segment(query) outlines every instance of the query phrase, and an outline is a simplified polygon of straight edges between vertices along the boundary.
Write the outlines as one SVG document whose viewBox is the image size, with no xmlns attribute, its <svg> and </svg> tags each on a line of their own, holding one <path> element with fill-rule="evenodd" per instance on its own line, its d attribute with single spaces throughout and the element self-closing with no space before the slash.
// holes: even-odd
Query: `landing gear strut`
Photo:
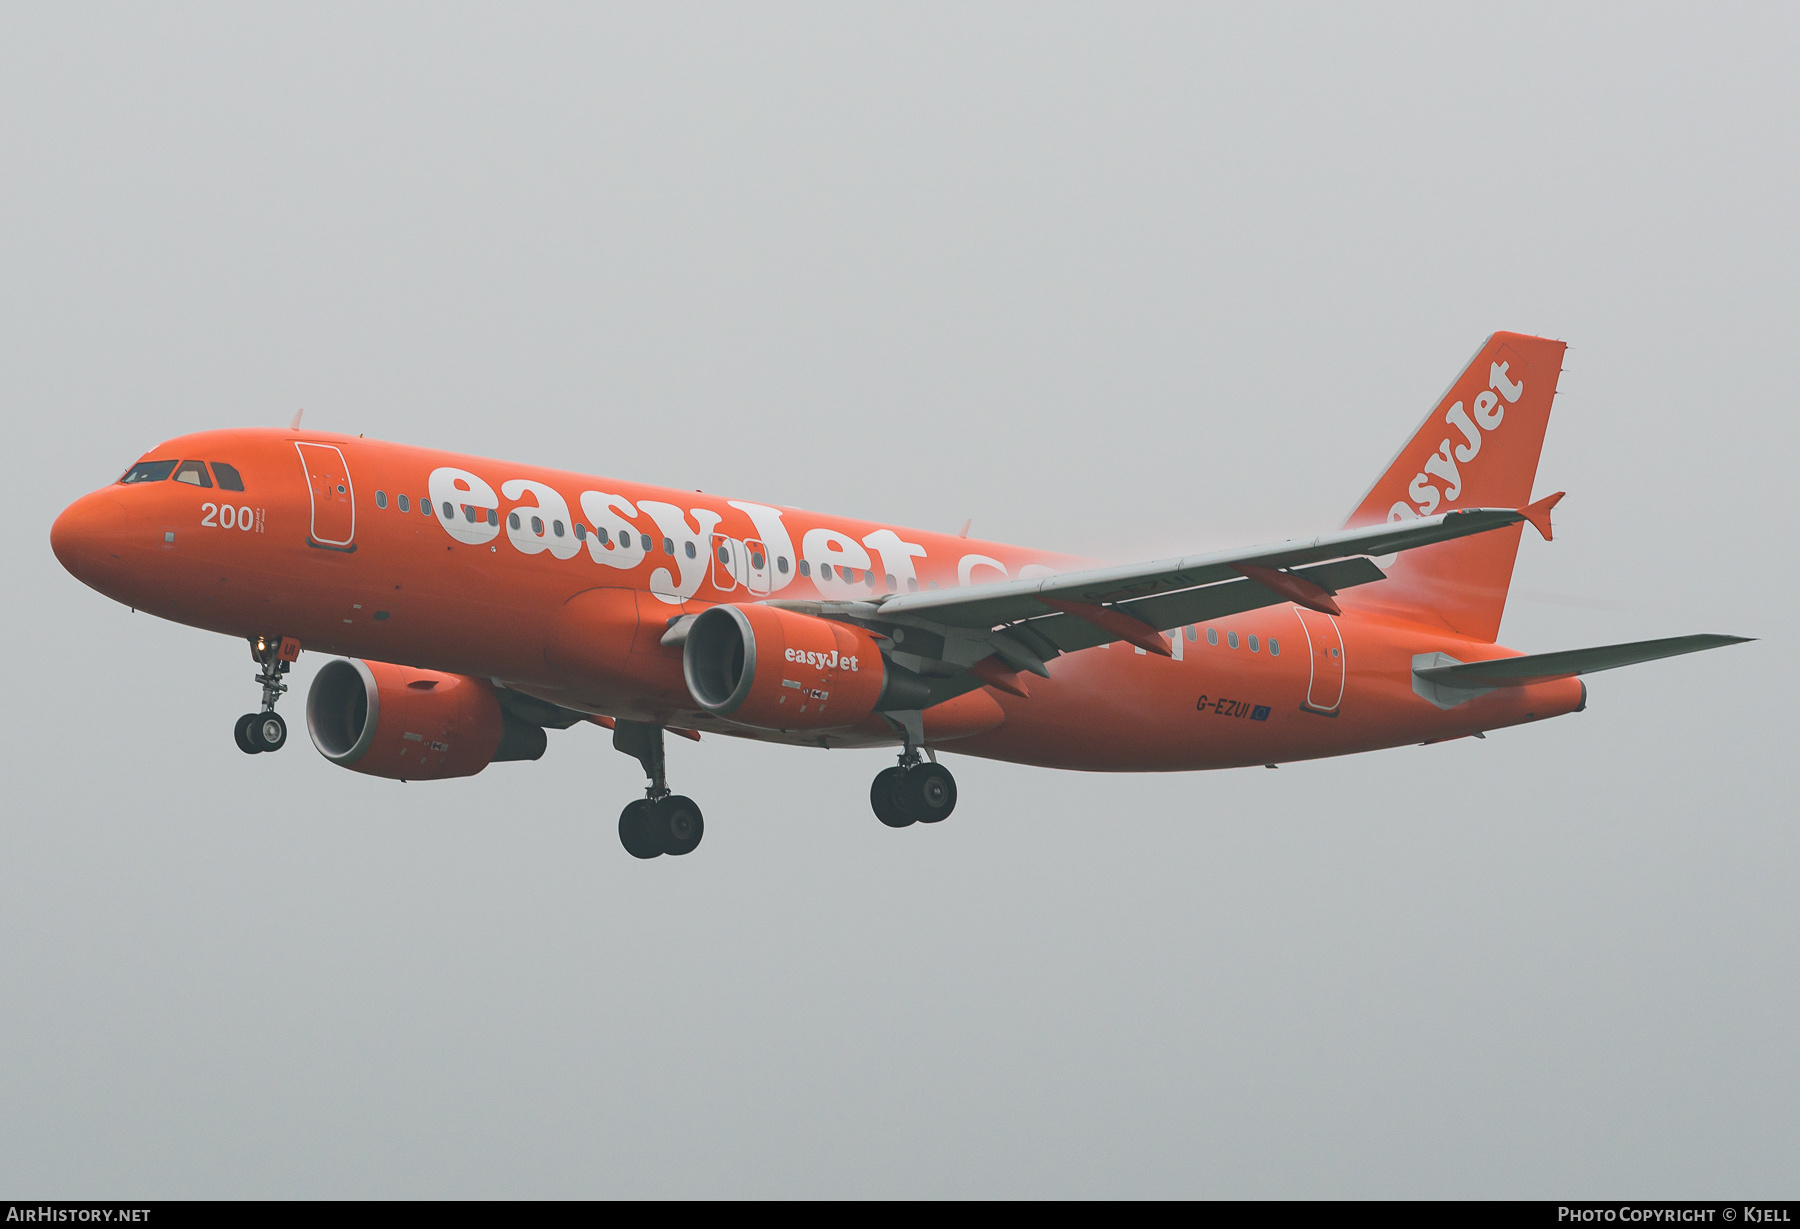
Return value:
<svg viewBox="0 0 1800 1229">
<path fill-rule="evenodd" d="M 670 793 L 666 783 L 663 748 L 663 726 L 618 719 L 614 725 L 614 748 L 639 760 L 648 779 L 646 798 L 627 804 L 620 816 L 618 830 L 621 843 L 634 858 L 649 859 L 665 854 L 680 856 L 692 852 L 701 841 L 705 825 L 700 810 L 691 799 Z"/>
<path fill-rule="evenodd" d="M 234 733 L 238 748 L 249 754 L 277 751 L 285 745 L 287 734 L 286 722 L 274 710 L 279 697 L 289 689 L 281 680 L 288 672 L 300 649 L 299 642 L 287 637 L 272 640 L 264 636 L 251 641 L 253 659 L 261 667 L 254 679 L 262 688 L 263 698 L 260 712 L 246 714 L 237 720 Z"/>
<path fill-rule="evenodd" d="M 898 764 L 879 773 L 872 784 L 870 794 L 871 806 L 878 819 L 889 827 L 900 828 L 916 823 L 936 823 L 948 817 L 956 806 L 957 790 L 953 775 L 939 763 L 922 759 L 916 745 L 923 728 L 907 718 L 918 714 L 889 714 L 890 721 L 903 735 L 903 747 Z"/>
</svg>

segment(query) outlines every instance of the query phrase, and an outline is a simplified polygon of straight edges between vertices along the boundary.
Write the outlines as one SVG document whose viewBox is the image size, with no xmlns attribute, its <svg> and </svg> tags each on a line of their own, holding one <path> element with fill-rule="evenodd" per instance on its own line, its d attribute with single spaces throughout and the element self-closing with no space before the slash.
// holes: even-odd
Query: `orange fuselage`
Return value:
<svg viewBox="0 0 1800 1229">
<path fill-rule="evenodd" d="M 170 441 L 145 459 L 223 461 L 243 477 L 241 492 L 169 480 L 110 485 L 75 502 L 51 533 L 56 554 L 82 582 L 137 610 L 235 637 L 295 637 L 307 650 L 487 678 L 577 711 L 788 743 L 840 746 L 896 745 L 895 732 L 877 717 L 829 733 L 785 734 L 739 726 L 700 710 L 686 688 L 680 649 L 661 644 L 672 619 L 716 604 L 774 599 L 839 600 L 1066 571 L 1087 561 L 1010 546 L 353 437 L 272 428 L 204 432 Z M 1439 652 L 1463 662 L 1512 654 L 1498 645 L 1373 609 L 1380 583 L 1344 594 L 1339 618 L 1281 604 L 1171 633 L 1171 659 L 1118 643 L 1053 659 L 1048 680 L 1031 678 L 1028 699 L 984 687 L 935 728 L 927 711 L 927 741 L 941 749 L 1022 763 L 1095 771 L 1166 771 L 1268 764 L 1451 738 L 1579 710 L 1585 692 L 1576 678 L 1496 690 L 1442 710 L 1414 687 L 1414 658 Z"/>
</svg>

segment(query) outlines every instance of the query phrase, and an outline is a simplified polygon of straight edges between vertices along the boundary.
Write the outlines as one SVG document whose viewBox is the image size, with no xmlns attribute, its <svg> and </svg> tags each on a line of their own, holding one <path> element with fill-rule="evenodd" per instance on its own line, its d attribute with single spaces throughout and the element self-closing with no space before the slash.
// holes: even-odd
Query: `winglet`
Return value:
<svg viewBox="0 0 1800 1229">
<path fill-rule="evenodd" d="M 1170 658 L 1171 652 L 1161 633 L 1134 616 L 1113 608 L 1088 603 L 1049 598 L 1039 595 L 1037 600 L 1054 610 L 1078 618 L 1143 650 Z"/>
<path fill-rule="evenodd" d="M 1517 510 L 1539 531 L 1545 542 L 1552 541 L 1551 511 L 1564 497 L 1566 493 L 1559 491 Z"/>
<path fill-rule="evenodd" d="M 1254 582 L 1300 606 L 1333 616 L 1342 615 L 1342 610 L 1329 593 L 1318 584 L 1303 577 L 1274 569 L 1248 564 L 1233 564 L 1233 569 Z"/>
<path fill-rule="evenodd" d="M 1016 672 L 1008 670 L 997 656 L 989 656 L 968 667 L 968 672 L 983 683 L 996 689 L 1027 700 L 1030 694 L 1024 682 Z"/>
</svg>

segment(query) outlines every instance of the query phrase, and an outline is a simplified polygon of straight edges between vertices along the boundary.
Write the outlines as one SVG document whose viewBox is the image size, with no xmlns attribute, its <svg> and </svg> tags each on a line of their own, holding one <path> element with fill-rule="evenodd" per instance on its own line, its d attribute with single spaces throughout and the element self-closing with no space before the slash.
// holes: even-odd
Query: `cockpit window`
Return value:
<svg viewBox="0 0 1800 1229">
<path fill-rule="evenodd" d="M 204 463 L 197 460 L 184 460 L 175 472 L 173 480 L 196 486 L 210 488 L 212 483 Z"/>
<path fill-rule="evenodd" d="M 215 461 L 210 464 L 220 489 L 240 492 L 245 490 L 242 479 L 238 471 L 232 465 Z"/>
<path fill-rule="evenodd" d="M 168 479 L 178 463 L 173 460 L 141 462 L 135 466 L 120 481 L 127 484 L 162 481 Z"/>
</svg>

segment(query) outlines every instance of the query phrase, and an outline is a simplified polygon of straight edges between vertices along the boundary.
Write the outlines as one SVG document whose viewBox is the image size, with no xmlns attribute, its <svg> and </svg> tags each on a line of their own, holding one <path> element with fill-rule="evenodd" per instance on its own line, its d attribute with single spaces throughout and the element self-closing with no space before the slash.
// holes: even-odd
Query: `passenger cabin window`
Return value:
<svg viewBox="0 0 1800 1229">
<path fill-rule="evenodd" d="M 609 532 L 606 528 L 602 527 L 595 530 L 595 536 L 600 543 L 610 548 L 612 544 L 610 540 Z"/>
<path fill-rule="evenodd" d="M 203 462 L 195 460 L 185 460 L 175 472 L 173 480 L 204 488 L 212 488 L 212 482 Z"/>
<path fill-rule="evenodd" d="M 765 557 L 761 551 L 752 551 L 751 556 L 751 564 L 752 568 L 759 571 L 763 569 L 765 564 Z"/>
<path fill-rule="evenodd" d="M 162 481 L 168 479 L 173 472 L 178 462 L 174 460 L 141 462 L 129 470 L 120 481 L 125 484 Z"/>
<path fill-rule="evenodd" d="M 587 535 L 586 527 L 584 523 L 576 522 L 573 528 L 574 535 L 578 542 L 585 542 Z"/>
<path fill-rule="evenodd" d="M 647 552 L 653 549 L 653 543 L 651 537 L 646 534 L 640 534 L 641 544 L 641 549 Z"/>
<path fill-rule="evenodd" d="M 789 561 L 783 556 L 776 559 L 778 573 L 787 574 L 789 570 Z"/>
<path fill-rule="evenodd" d="M 559 537 L 565 536 L 565 530 L 563 522 L 559 520 L 553 520 L 552 527 L 554 536 Z"/>
<path fill-rule="evenodd" d="M 672 537 L 664 537 L 662 545 L 664 554 L 673 557 L 676 553 Z"/>
<path fill-rule="evenodd" d="M 1268 641 L 1268 649 L 1271 656 L 1278 656 L 1280 651 L 1278 639 L 1271 637 Z"/>
<path fill-rule="evenodd" d="M 375 497 L 376 506 L 380 509 L 385 509 L 387 506 L 387 497 L 385 491 L 377 490 Z"/>
<path fill-rule="evenodd" d="M 521 529 L 521 523 L 519 515 L 515 512 L 509 514 L 508 520 L 510 529 L 517 530 Z"/>
<path fill-rule="evenodd" d="M 1195 642 L 1197 639 L 1197 629 L 1195 625 L 1187 625 L 1185 628 L 1185 637 L 1188 642 Z"/>
<path fill-rule="evenodd" d="M 1206 636 L 1208 644 L 1216 647 L 1218 643 L 1218 637 L 1216 629 L 1209 627 L 1206 631 Z"/>
<path fill-rule="evenodd" d="M 410 511 L 409 497 L 404 494 L 399 494 L 397 497 L 397 509 L 402 513 L 406 513 Z"/>
<path fill-rule="evenodd" d="M 531 518 L 532 533 L 538 536 L 542 536 L 544 532 L 544 524 L 541 518 L 535 516 Z"/>
<path fill-rule="evenodd" d="M 797 564 L 797 568 L 800 576 L 805 577 L 810 577 L 811 571 L 811 566 L 808 560 L 800 559 Z"/>
<path fill-rule="evenodd" d="M 239 472 L 232 465 L 215 461 L 211 463 L 211 468 L 219 488 L 223 490 L 242 492 L 245 488 Z"/>
<path fill-rule="evenodd" d="M 1251 652 L 1259 652 L 1259 641 L 1257 636 L 1253 634 L 1248 637 L 1248 646 Z"/>
<path fill-rule="evenodd" d="M 1235 649 L 1239 647 L 1239 639 L 1238 634 L 1234 631 L 1227 632 L 1227 643 L 1230 648 Z"/>
<path fill-rule="evenodd" d="M 684 544 L 684 550 L 686 557 L 692 559 L 697 557 L 697 550 L 694 542 L 690 541 Z"/>
</svg>

